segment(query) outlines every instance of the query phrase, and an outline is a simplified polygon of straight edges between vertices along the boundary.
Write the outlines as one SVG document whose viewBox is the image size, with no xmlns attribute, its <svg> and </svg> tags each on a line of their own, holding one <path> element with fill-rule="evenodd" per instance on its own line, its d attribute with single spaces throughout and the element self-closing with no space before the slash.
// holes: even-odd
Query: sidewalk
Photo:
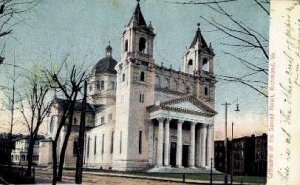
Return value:
<svg viewBox="0 0 300 185">
<path fill-rule="evenodd" d="M 183 178 L 176 178 L 164 177 L 146 176 L 141 175 L 123 174 L 114 173 L 104 172 L 93 172 L 85 171 L 82 173 L 86 174 L 102 176 L 121 177 L 127 178 L 142 179 L 160 181 L 175 182 L 193 184 L 210 184 L 210 181 L 208 180 L 201 180 L 189 179 L 185 179 L 185 181 L 183 181 Z M 224 184 L 224 182 L 222 181 L 213 181 L 213 184 Z M 246 185 L 250 185 L 250 183 L 242 183 Z M 235 182 L 232 184 L 241 184 L 239 183 L 235 183 Z"/>
<path fill-rule="evenodd" d="M 210 181 L 208 180 L 187 179 L 186 178 L 183 182 L 183 178 L 162 177 L 155 176 L 139 175 L 131 174 L 127 174 L 115 172 L 110 172 L 90 171 L 83 171 L 84 184 L 85 183 L 92 183 L 88 181 L 93 180 L 94 183 L 97 183 L 95 176 L 101 177 L 112 177 L 121 178 L 132 179 L 133 181 L 138 179 L 142 180 L 146 180 L 166 183 L 166 182 L 178 184 L 210 184 Z M 74 183 L 74 179 L 75 171 L 73 170 L 67 169 L 69 170 L 64 170 L 64 183 Z M 224 182 L 222 181 L 213 181 L 213 184 L 224 184 Z M 43 174 L 47 174 L 50 175 L 49 173 L 49 169 L 42 169 L 40 170 L 46 172 Z M 242 184 L 249 185 L 254 183 L 244 183 Z M 232 184 L 241 184 L 236 182 L 235 182 Z"/>
</svg>

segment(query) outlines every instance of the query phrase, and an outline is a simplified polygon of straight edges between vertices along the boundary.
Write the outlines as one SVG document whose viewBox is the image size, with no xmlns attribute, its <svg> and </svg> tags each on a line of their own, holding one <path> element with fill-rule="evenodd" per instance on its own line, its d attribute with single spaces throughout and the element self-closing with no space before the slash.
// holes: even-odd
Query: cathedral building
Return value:
<svg viewBox="0 0 300 185">
<path fill-rule="evenodd" d="M 113 56 L 113 49 L 109 44 L 105 51 L 105 57 L 94 66 L 88 88 L 89 103 L 87 125 L 85 136 L 84 164 L 85 168 L 109 169 L 125 171 L 160 169 L 178 169 L 182 168 L 201 169 L 211 168 L 211 160 L 214 156 L 214 117 L 216 113 L 215 108 L 215 85 L 216 81 L 213 70 L 213 64 L 214 52 L 211 45 L 207 44 L 198 25 L 195 35 L 190 45 L 184 53 L 182 64 L 183 71 L 165 67 L 156 63 L 153 53 L 155 34 L 151 21 L 148 25 L 144 18 L 138 1 L 132 16 L 121 35 L 121 61 L 116 61 Z M 79 122 L 74 120 L 74 128 L 71 135 L 66 155 L 66 166 L 75 166 L 76 153 L 72 148 L 76 148 L 78 133 Z M 56 108 L 49 125 L 48 132 L 55 129 L 55 124 L 59 118 L 59 112 L 63 107 L 63 100 L 58 100 Z M 44 159 L 41 164 L 50 164 L 50 160 Z M 79 110 L 75 116 L 76 120 L 80 118 Z"/>
</svg>

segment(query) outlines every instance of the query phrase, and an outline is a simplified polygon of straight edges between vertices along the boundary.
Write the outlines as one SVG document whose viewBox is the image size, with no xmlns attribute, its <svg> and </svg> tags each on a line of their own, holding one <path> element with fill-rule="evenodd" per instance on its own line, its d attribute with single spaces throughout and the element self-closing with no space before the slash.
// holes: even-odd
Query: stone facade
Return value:
<svg viewBox="0 0 300 185">
<path fill-rule="evenodd" d="M 132 16 L 121 36 L 121 62 L 113 60 L 111 45 L 106 48 L 106 57 L 100 60 L 92 70 L 92 77 L 89 84 L 89 105 L 94 108 L 90 115 L 89 127 L 85 134 L 85 148 L 84 167 L 127 171 L 144 170 L 159 167 L 168 167 L 181 168 L 185 167 L 194 168 L 198 167 L 204 169 L 211 166 L 210 162 L 214 152 L 213 143 L 213 135 L 215 97 L 215 79 L 213 71 L 213 64 L 214 52 L 211 46 L 206 44 L 199 27 L 190 47 L 185 51 L 183 59 L 183 72 L 155 64 L 153 49 L 155 34 L 151 21 L 148 25 L 142 14 L 139 1 Z M 71 150 L 73 146 L 71 142 L 67 150 Z M 76 133 L 73 138 L 76 138 Z"/>
</svg>

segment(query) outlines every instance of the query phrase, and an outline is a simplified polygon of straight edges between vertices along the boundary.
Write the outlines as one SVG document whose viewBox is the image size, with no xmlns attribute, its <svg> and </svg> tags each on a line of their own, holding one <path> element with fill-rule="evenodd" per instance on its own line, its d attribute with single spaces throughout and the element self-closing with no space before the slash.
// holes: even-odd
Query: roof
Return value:
<svg viewBox="0 0 300 185">
<path fill-rule="evenodd" d="M 26 141 L 30 139 L 30 135 L 22 135 L 24 136 L 17 137 L 14 139 L 12 140 L 17 141 L 25 139 Z M 45 139 L 45 136 L 43 135 L 37 135 L 37 141 Z"/>
<path fill-rule="evenodd" d="M 195 36 L 189 48 L 190 48 L 194 47 L 197 42 L 197 40 L 200 40 L 201 44 L 201 48 L 208 48 L 208 46 L 201 33 L 201 31 L 199 27 L 198 28 L 196 32 Z"/>
<path fill-rule="evenodd" d="M 214 54 L 211 44 L 208 46 L 202 34 L 201 33 L 200 27 L 200 23 L 197 24 L 198 28 L 195 35 L 189 48 L 191 49 L 192 48 L 196 45 L 199 40 L 201 49 L 205 50 L 212 54 L 213 56 Z"/>
<path fill-rule="evenodd" d="M 209 116 L 210 117 L 211 117 L 218 113 L 212 108 L 210 107 L 200 100 L 191 95 L 187 95 L 189 96 L 186 96 L 169 100 L 161 103 L 148 106 L 147 109 L 149 112 L 153 112 L 158 110 L 161 109 L 174 111 L 179 112 L 184 112 L 197 115 Z M 180 103 L 182 102 L 190 102 L 192 103 L 200 109 L 202 109 L 206 112 L 200 112 L 195 110 L 191 110 L 187 108 L 182 107 L 170 106 L 176 104 Z"/>
<path fill-rule="evenodd" d="M 131 22 L 135 21 L 138 26 L 147 26 L 146 22 L 142 14 L 140 7 L 139 0 L 138 2 L 132 17 L 131 18 L 128 24 L 128 27 L 131 23 Z"/>
<path fill-rule="evenodd" d="M 99 61 L 97 63 L 94 67 L 93 69 L 93 73 L 95 74 L 106 73 L 115 74 L 117 73 L 115 69 L 114 69 L 117 64 L 117 62 L 112 56 L 108 56 L 104 58 L 103 58 Z"/>
<path fill-rule="evenodd" d="M 87 103 L 86 111 L 88 112 L 92 112 L 93 113 L 99 109 L 100 109 L 104 106 L 101 104 L 91 104 Z M 64 99 L 57 98 L 53 100 L 55 101 L 54 102 L 58 104 L 59 106 L 60 107 L 64 109 L 67 108 L 68 104 L 68 100 Z M 82 102 L 80 101 L 76 101 L 75 104 L 75 111 L 79 111 L 78 112 L 82 110 L 81 107 L 82 109 Z"/>
</svg>

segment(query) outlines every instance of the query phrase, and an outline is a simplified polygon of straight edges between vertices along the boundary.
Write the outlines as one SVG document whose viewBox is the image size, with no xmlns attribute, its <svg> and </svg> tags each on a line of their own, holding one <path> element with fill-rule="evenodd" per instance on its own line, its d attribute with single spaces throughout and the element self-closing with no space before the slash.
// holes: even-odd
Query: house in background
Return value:
<svg viewBox="0 0 300 185">
<path fill-rule="evenodd" d="M 255 157 L 254 161 L 255 167 L 255 174 L 253 175 L 260 176 L 266 176 L 267 166 L 267 133 L 266 135 L 265 133 L 260 136 L 256 136 L 255 139 Z"/>
<path fill-rule="evenodd" d="M 234 174 L 239 175 L 249 175 L 262 176 L 266 176 L 267 154 L 267 136 L 264 132 L 264 134 L 257 136 L 253 135 L 239 138 L 234 138 L 233 141 L 228 140 L 228 147 L 227 154 L 228 158 L 227 163 L 227 172 L 231 174 L 231 168 Z M 223 140 L 219 140 L 214 142 L 215 146 L 215 166 L 216 170 L 223 172 L 225 171 L 225 148 Z M 232 169 L 230 164 L 234 164 Z M 232 159 L 234 163 L 231 163 Z"/>
<path fill-rule="evenodd" d="M 16 138 L 14 141 L 15 143 L 15 147 L 13 150 L 11 154 L 12 162 L 13 164 L 22 165 L 26 165 L 27 163 L 27 157 L 29 142 L 29 138 L 28 136 L 24 136 L 20 138 Z M 36 142 L 35 143 L 33 153 L 33 162 L 34 164 L 38 164 L 39 158 L 39 140 L 44 139 L 44 136 L 38 136 L 38 138 Z"/>
</svg>

